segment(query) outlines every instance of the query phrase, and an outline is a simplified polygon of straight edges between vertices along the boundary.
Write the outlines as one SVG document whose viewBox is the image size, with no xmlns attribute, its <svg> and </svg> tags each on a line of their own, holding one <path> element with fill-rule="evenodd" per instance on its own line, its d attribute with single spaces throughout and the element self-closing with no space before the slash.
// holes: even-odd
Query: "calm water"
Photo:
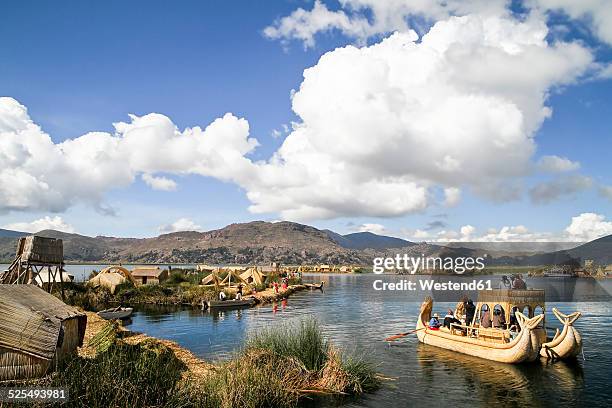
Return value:
<svg viewBox="0 0 612 408">
<path fill-rule="evenodd" d="M 458 406 L 488 406 L 492 405 L 515 406 L 609 406 L 612 392 L 609 388 L 612 344 L 611 333 L 612 323 L 611 302 L 547 303 L 547 310 L 556 305 L 563 312 L 581 311 L 585 314 L 575 325 L 583 333 L 585 361 L 581 358 L 572 364 L 561 362 L 547 365 L 542 363 L 519 366 L 506 365 L 452 353 L 445 350 L 420 344 L 414 335 L 389 347 L 382 339 L 389 335 L 409 330 L 414 327 L 423 292 L 418 293 L 409 301 L 387 298 L 370 290 L 372 281 L 378 277 L 372 275 L 338 276 L 306 276 L 309 281 L 326 280 L 325 291 L 305 291 L 296 294 L 286 301 L 246 310 L 215 313 L 203 312 L 197 309 L 150 307 L 139 307 L 129 328 L 157 337 L 173 340 L 203 358 L 210 360 L 224 359 L 241 346 L 247 334 L 264 326 L 272 326 L 305 316 L 315 316 L 320 322 L 325 333 L 334 343 L 379 363 L 379 371 L 397 380 L 386 383 L 383 389 L 363 399 L 347 403 L 351 407 L 385 407 L 452 404 Z M 598 290 L 611 293 L 612 282 L 593 282 Z M 435 303 L 433 311 L 444 312 L 451 303 Z M 552 314 L 547 316 L 547 326 L 560 326 Z"/>
</svg>

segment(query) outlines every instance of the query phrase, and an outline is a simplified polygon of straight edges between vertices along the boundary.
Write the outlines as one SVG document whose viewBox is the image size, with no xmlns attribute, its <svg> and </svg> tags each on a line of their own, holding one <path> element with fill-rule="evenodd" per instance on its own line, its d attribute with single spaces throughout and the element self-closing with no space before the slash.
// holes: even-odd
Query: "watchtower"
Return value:
<svg viewBox="0 0 612 408">
<path fill-rule="evenodd" d="M 39 284 L 50 293 L 55 283 L 59 284 L 63 294 L 63 279 L 62 270 L 64 265 L 63 256 L 63 243 L 61 239 L 50 238 L 32 235 L 30 236 L 19 238 L 17 248 L 16 257 L 9 267 L 0 277 L 0 283 L 5 284 Z"/>
</svg>

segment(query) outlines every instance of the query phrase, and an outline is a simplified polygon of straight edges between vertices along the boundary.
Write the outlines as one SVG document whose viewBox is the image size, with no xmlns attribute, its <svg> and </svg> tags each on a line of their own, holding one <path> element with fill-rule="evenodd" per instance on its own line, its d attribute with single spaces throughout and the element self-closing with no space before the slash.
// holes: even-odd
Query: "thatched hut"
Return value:
<svg viewBox="0 0 612 408">
<path fill-rule="evenodd" d="M 99 273 L 88 281 L 88 285 L 95 288 L 100 287 L 105 287 L 114 295 L 117 286 L 125 282 L 130 281 L 135 285 L 136 283 L 129 270 L 121 266 L 111 266 L 104 269 Z"/>
<path fill-rule="evenodd" d="M 258 270 L 256 267 L 250 267 L 247 271 L 240 274 L 240 278 L 244 280 L 247 283 L 251 285 L 261 285 L 265 283 L 266 275 Z"/>
<path fill-rule="evenodd" d="M 82 345 L 87 319 L 86 315 L 75 308 L 67 305 L 57 298 L 34 285 L 0 285 L 0 381 L 41 377 L 56 367 L 59 362 L 76 351 L 77 347 Z"/>
<path fill-rule="evenodd" d="M 158 284 L 162 282 L 168 278 L 168 271 L 164 269 L 157 267 L 145 266 L 147 267 L 137 267 L 133 269 L 131 273 L 133 277 L 137 284 L 143 285 L 150 284 Z"/>
</svg>

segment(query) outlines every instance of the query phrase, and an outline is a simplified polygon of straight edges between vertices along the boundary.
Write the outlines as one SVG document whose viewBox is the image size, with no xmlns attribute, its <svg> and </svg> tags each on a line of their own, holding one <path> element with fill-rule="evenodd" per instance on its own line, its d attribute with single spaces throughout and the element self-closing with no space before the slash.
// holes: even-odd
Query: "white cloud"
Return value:
<svg viewBox="0 0 612 408">
<path fill-rule="evenodd" d="M 536 185 L 529 190 L 529 194 L 532 201 L 537 204 L 546 204 L 563 197 L 572 196 L 578 193 L 586 190 L 592 187 L 593 183 L 592 179 L 588 177 L 579 175 L 559 178 L 547 182 L 543 182 Z"/>
<path fill-rule="evenodd" d="M 247 185 L 253 212 L 278 212 L 286 219 L 328 218 L 340 215 L 395 216 L 421 211 L 431 203 L 430 189 L 441 184 L 447 189 L 465 186 L 495 199 L 502 192 L 510 192 L 516 197 L 513 181 L 528 173 L 535 148 L 533 134 L 552 112 L 544 103 L 552 87 L 573 82 L 592 62 L 590 51 L 576 43 L 546 43 L 547 27 L 535 18 L 523 22 L 497 17 L 470 16 L 452 18 L 436 23 L 420 42 L 414 32 L 396 33 L 377 44 L 359 48 L 350 45 L 324 54 L 316 65 L 304 71 L 304 80 L 292 99 L 294 111 L 301 119 L 272 159 L 260 170 L 267 182 Z"/>
<path fill-rule="evenodd" d="M 458 230 L 443 230 L 433 234 L 423 230 L 407 231 L 403 234 L 407 239 L 418 240 L 426 240 L 430 242 L 543 242 L 587 242 L 608 235 L 612 234 L 612 221 L 607 221 L 605 216 L 594 213 L 583 213 L 572 218 L 568 226 L 561 232 L 542 232 L 532 231 L 523 225 L 505 226 L 499 228 L 489 228 L 483 233 L 477 233 L 477 229 L 470 225 L 464 225 Z"/>
<path fill-rule="evenodd" d="M 414 32 L 396 33 L 373 46 L 339 48 L 323 55 L 316 65 L 304 71 L 304 81 L 292 97 L 292 108 L 300 118 L 269 161 L 253 162 L 247 156 L 258 144 L 249 134 L 248 122 L 228 113 L 203 129 L 196 127 L 179 130 L 168 117 L 155 113 L 139 117 L 131 115 L 128 123 L 115 123 L 115 134 L 96 132 L 55 144 L 28 116 L 26 108 L 11 98 L 0 98 L 0 197 L 0 211 L 25 210 L 61 211 L 80 201 L 103 209 L 104 194 L 112 188 L 127 186 L 140 176 L 154 186 L 174 187 L 173 181 L 160 176 L 195 174 L 233 182 L 245 189 L 252 212 L 277 214 L 282 219 L 305 220 L 350 216 L 392 217 L 422 211 L 431 205 L 434 189 L 444 188 L 449 205 L 456 200 L 460 186 L 497 199 L 502 191 L 517 196 L 516 179 L 528 174 L 535 145 L 533 134 L 552 111 L 544 104 L 552 88 L 575 81 L 591 64 L 592 54 L 579 43 L 547 43 L 547 25 L 533 17 L 521 22 L 508 18 L 480 16 L 455 17 L 436 23 L 420 41 Z"/>
<path fill-rule="evenodd" d="M 153 189 L 165 191 L 172 191 L 176 190 L 177 186 L 176 182 L 168 178 L 159 176 L 153 176 L 146 173 L 142 175 L 142 180 Z"/>
<path fill-rule="evenodd" d="M 580 168 L 580 163 L 571 161 L 567 158 L 554 155 L 542 156 L 538 162 L 538 168 L 542 171 L 552 173 L 566 172 L 576 170 Z"/>
<path fill-rule="evenodd" d="M 610 200 L 612 200 L 612 186 L 607 186 L 603 185 L 599 187 L 599 195 Z"/>
<path fill-rule="evenodd" d="M 1 227 L 4 229 L 25 232 L 35 233 L 47 229 L 60 231 L 70 233 L 74 233 L 75 231 L 74 227 L 66 222 L 59 216 L 50 217 L 49 215 L 44 217 L 30 222 L 19 222 L 7 224 Z"/>
<path fill-rule="evenodd" d="M 248 122 L 229 114 L 217 119 L 204 129 L 196 127 L 179 131 L 168 117 L 158 114 L 150 114 L 140 117 L 130 115 L 130 123 L 115 123 L 116 134 L 94 132 L 56 144 L 41 128 L 30 119 L 26 107 L 9 97 L 2 97 L 0 101 L 0 162 L 4 163 L 0 171 L 0 212 L 39 210 L 55 212 L 63 211 L 77 202 L 84 202 L 102 210 L 108 208 L 103 202 L 104 195 L 109 189 L 129 186 L 138 174 L 143 174 L 143 180 L 155 188 L 171 188 L 175 186 L 173 181 L 162 177 L 156 177 L 155 173 L 183 174 L 188 173 L 215 177 L 222 180 L 244 179 L 250 177 L 253 164 L 244 156 L 258 145 L 256 140 L 248 137 Z"/>
<path fill-rule="evenodd" d="M 593 33 L 603 41 L 612 44 L 612 3 L 608 0 L 530 0 L 531 5 L 539 7 L 546 10 L 562 11 L 570 17 L 574 19 L 579 19 L 585 22 L 591 26 Z"/>
<path fill-rule="evenodd" d="M 273 39 L 279 39 L 285 43 L 291 40 L 301 41 L 305 48 L 314 47 L 317 34 L 335 30 L 363 44 L 367 39 L 396 31 L 406 32 L 415 27 L 410 25 L 411 17 L 419 17 L 428 21 L 438 21 L 453 16 L 462 16 L 471 14 L 492 15 L 508 17 L 511 2 L 507 0 L 383 0 L 340 0 L 340 9 L 330 10 L 321 0 L 316 0 L 311 10 L 299 8 L 264 29 L 264 36 Z M 531 14 L 543 14 L 550 11 L 562 12 L 572 19 L 585 23 L 597 37 L 608 44 L 612 44 L 612 2 L 608 0 L 526 0 L 523 4 Z"/>
<path fill-rule="evenodd" d="M 386 229 L 384 225 L 379 224 L 375 223 L 364 223 L 357 228 L 359 232 L 370 232 L 375 234 L 382 235 L 386 233 Z"/>
<path fill-rule="evenodd" d="M 594 213 L 583 213 L 573 218 L 572 219 L 571 223 L 565 230 L 571 240 L 580 241 L 589 241 L 604 236 L 612 234 L 612 221 L 606 221 L 605 216 Z"/>
<path fill-rule="evenodd" d="M 397 31 L 407 32 L 410 28 L 406 21 L 409 16 L 420 16 L 432 20 L 445 19 L 452 15 L 463 15 L 471 13 L 505 15 L 507 0 L 393 0 L 389 1 L 371 0 L 340 0 L 340 10 L 330 10 L 321 0 L 316 0 L 311 11 L 299 7 L 289 15 L 279 19 L 272 25 L 265 28 L 263 32 L 266 37 L 284 41 L 295 40 L 303 42 L 305 48 L 313 47 L 316 42 L 315 38 L 316 34 L 336 30 L 349 37 L 357 39 L 363 45 L 368 38 Z"/>
<path fill-rule="evenodd" d="M 461 191 L 459 188 L 453 187 L 449 187 L 451 188 L 445 188 L 444 191 L 445 200 L 444 203 L 446 206 L 451 207 L 455 206 L 460 202 L 461 196 Z"/>
<path fill-rule="evenodd" d="M 164 225 L 159 227 L 158 231 L 163 234 L 168 233 L 184 231 L 197 231 L 201 230 L 201 226 L 196 223 L 190 219 L 186 218 L 180 218 L 173 223 Z"/>
</svg>

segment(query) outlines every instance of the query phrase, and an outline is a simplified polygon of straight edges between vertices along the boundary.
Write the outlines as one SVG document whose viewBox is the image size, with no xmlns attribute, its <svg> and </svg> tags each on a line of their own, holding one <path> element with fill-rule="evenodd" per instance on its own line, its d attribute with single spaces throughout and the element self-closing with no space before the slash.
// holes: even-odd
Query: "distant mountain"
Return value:
<svg viewBox="0 0 612 408">
<path fill-rule="evenodd" d="M 493 257 L 490 264 L 517 265 L 537 265 L 579 261 L 582 265 L 585 259 L 591 259 L 600 264 L 612 264 L 612 236 L 605 237 L 571 249 L 537 254 L 521 252 L 508 252 L 492 253 L 490 249 L 480 248 L 450 247 L 425 243 L 415 243 L 401 239 L 366 232 L 341 235 L 329 230 L 322 230 L 306 225 L 290 222 L 255 222 L 232 224 L 220 229 L 204 232 L 189 231 L 166 234 L 151 238 L 122 238 L 98 236 L 92 237 L 50 230 L 40 231 L 37 235 L 63 239 L 64 259 L 69 262 L 118 263 L 191 263 L 232 264 L 266 264 L 272 262 L 280 262 L 286 264 L 314 264 L 318 263 L 371 265 L 373 258 L 405 253 L 409 256 L 435 256 L 449 257 L 482 256 L 486 253 Z M 14 258 L 17 238 L 26 234 L 12 231 L 12 236 L 0 235 L 0 260 L 9 261 Z"/>
<path fill-rule="evenodd" d="M 16 238 L 28 235 L 28 233 L 3 229 L 0 229 L 0 238 Z"/>
<path fill-rule="evenodd" d="M 415 243 L 402 239 L 393 237 L 379 235 L 369 232 L 359 232 L 345 235 L 342 236 L 343 239 L 340 243 L 343 247 L 353 249 L 365 249 L 369 248 L 374 249 L 383 249 L 400 248 L 414 246 Z"/>
</svg>

